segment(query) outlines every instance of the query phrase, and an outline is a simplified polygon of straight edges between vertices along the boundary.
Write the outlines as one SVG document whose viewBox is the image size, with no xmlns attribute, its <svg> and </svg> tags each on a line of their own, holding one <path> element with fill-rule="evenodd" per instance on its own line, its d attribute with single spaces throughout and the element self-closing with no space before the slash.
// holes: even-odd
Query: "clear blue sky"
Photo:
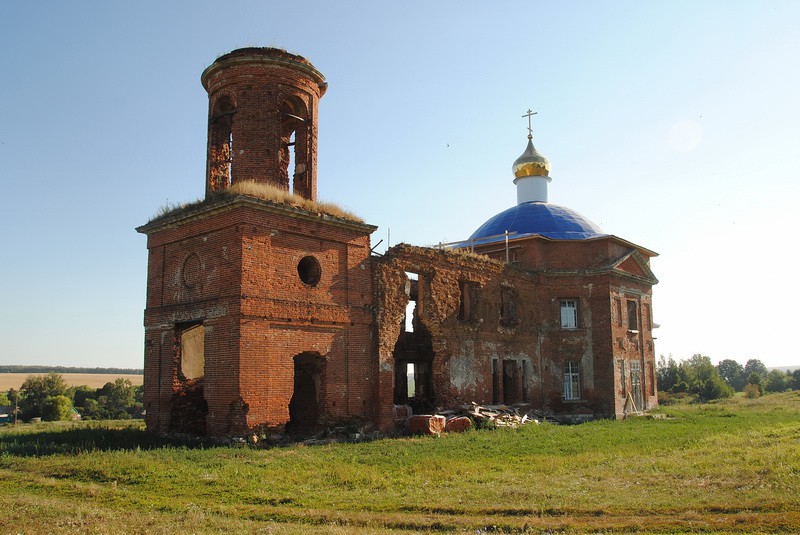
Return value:
<svg viewBox="0 0 800 535">
<path fill-rule="evenodd" d="M 331 87 L 320 103 L 319 196 L 345 206 L 380 227 L 372 238 L 424 245 L 467 238 L 485 219 L 516 203 L 510 165 L 524 150 L 527 122 L 520 116 L 533 107 L 535 146 L 552 161 L 550 201 L 576 209 L 607 231 L 661 253 L 651 264 L 661 282 L 653 291 L 658 353 L 681 359 L 701 352 L 714 360 L 759 358 L 769 366 L 800 365 L 800 352 L 791 335 L 800 294 L 796 280 L 800 184 L 800 1 L 763 1 L 403 2 L 110 2 L 7 2 L 0 18 L 0 174 L 5 195 L 0 220 L 2 247 L 0 363 L 141 367 L 146 270 L 146 239 L 133 228 L 146 222 L 163 203 L 193 200 L 204 194 L 207 98 L 198 76 L 217 56 L 243 46 L 278 46 L 307 57 L 327 78 Z"/>
</svg>

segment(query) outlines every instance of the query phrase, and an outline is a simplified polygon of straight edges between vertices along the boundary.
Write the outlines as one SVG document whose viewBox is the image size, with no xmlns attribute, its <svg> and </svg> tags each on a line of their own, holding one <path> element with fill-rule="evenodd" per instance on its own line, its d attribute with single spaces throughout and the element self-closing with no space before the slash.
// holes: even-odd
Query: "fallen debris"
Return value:
<svg viewBox="0 0 800 535">
<path fill-rule="evenodd" d="M 468 411 L 468 416 L 475 420 L 477 424 L 488 424 L 497 427 L 510 427 L 515 428 L 521 425 L 532 423 L 539 424 L 539 419 L 534 418 L 531 410 L 525 411 L 519 410 L 525 408 L 530 409 L 529 405 L 514 406 L 498 405 L 492 405 L 482 406 L 473 402 L 469 405 L 462 406 L 462 410 Z"/>
<path fill-rule="evenodd" d="M 407 421 L 407 430 L 413 434 L 438 435 L 445 431 L 446 420 L 445 416 L 439 415 L 413 415 Z"/>
</svg>

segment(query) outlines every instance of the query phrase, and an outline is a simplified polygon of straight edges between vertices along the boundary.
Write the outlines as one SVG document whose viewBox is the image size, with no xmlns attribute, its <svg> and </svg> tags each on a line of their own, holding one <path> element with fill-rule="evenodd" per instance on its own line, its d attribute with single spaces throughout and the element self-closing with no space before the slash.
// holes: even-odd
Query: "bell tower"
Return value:
<svg viewBox="0 0 800 535">
<path fill-rule="evenodd" d="M 272 185 L 310 200 L 317 200 L 316 182 L 318 105 L 327 88 L 324 76 L 305 58 L 274 48 L 242 48 L 221 56 L 202 73 L 201 81 L 209 96 L 206 198 L 239 182 L 246 181 Z"/>
</svg>

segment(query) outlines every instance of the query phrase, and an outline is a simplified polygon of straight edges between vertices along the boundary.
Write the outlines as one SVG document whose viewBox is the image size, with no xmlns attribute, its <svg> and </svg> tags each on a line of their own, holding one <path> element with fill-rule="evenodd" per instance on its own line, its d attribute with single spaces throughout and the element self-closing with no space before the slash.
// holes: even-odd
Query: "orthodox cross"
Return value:
<svg viewBox="0 0 800 535">
<path fill-rule="evenodd" d="M 531 119 L 532 115 L 534 115 L 538 114 L 538 112 L 534 112 L 530 109 L 528 109 L 526 114 L 521 117 L 527 117 L 528 119 L 528 129 L 529 133 L 528 135 L 529 139 L 532 139 L 532 134 Z"/>
</svg>

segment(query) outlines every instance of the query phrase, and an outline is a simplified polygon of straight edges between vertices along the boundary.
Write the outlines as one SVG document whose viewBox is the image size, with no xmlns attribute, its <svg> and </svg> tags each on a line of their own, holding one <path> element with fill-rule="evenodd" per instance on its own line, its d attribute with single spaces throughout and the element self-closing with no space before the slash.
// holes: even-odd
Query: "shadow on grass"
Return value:
<svg viewBox="0 0 800 535">
<path fill-rule="evenodd" d="M 149 433 L 142 429 L 132 428 L 117 428 L 109 426 L 97 425 L 99 426 L 54 429 L 0 432 L 0 454 L 19 456 L 42 456 L 58 454 L 79 454 L 100 451 L 117 451 L 150 450 L 166 448 L 204 449 L 220 445 L 209 438 L 184 436 L 165 436 Z"/>
</svg>

